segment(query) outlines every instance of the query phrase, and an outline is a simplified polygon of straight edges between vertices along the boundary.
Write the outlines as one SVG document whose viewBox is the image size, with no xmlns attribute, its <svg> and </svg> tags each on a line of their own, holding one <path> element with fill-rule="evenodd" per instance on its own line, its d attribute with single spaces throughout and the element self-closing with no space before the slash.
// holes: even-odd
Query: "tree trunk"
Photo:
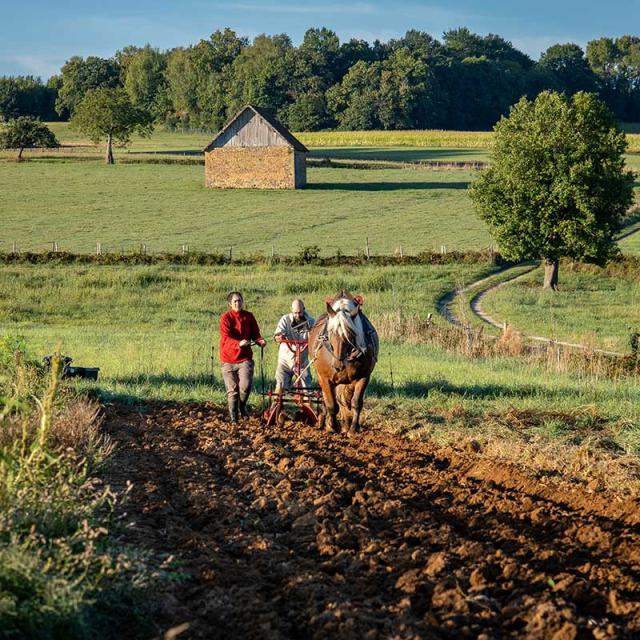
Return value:
<svg viewBox="0 0 640 640">
<path fill-rule="evenodd" d="M 108 134 L 106 154 L 105 160 L 106 164 L 110 165 L 114 164 L 114 160 L 112 146 L 112 133 Z"/>
<path fill-rule="evenodd" d="M 555 259 L 545 258 L 544 265 L 544 280 L 543 289 L 548 289 L 554 291 L 558 291 L 558 282 L 559 260 Z"/>
<path fill-rule="evenodd" d="M 20 147 L 18 155 L 16 161 L 18 162 L 22 162 L 23 160 L 22 153 L 23 155 L 24 147 Z"/>
</svg>

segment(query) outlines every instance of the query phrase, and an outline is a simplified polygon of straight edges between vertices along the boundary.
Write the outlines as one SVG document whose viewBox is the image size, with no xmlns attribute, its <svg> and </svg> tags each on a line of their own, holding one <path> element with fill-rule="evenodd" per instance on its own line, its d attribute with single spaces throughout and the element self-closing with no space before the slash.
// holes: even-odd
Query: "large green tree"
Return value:
<svg viewBox="0 0 640 640">
<path fill-rule="evenodd" d="M 616 254 L 615 236 L 632 201 L 633 174 L 626 170 L 623 154 L 626 147 L 625 137 L 607 107 L 595 95 L 581 92 L 570 98 L 558 93 L 543 92 L 532 102 L 523 97 L 496 126 L 491 166 L 473 183 L 470 194 L 480 216 L 488 225 L 504 256 L 510 260 L 543 259 L 545 263 L 544 288 L 557 290 L 559 258 L 564 257 L 601 264 Z"/>
<path fill-rule="evenodd" d="M 157 119 L 166 115 L 168 104 L 165 73 L 166 65 L 166 57 L 159 50 L 147 45 L 145 47 L 129 55 L 124 73 L 124 88 L 133 104 L 149 112 Z"/>
<path fill-rule="evenodd" d="M 578 45 L 571 43 L 557 44 L 550 47 L 542 54 L 538 63 L 538 69 L 548 71 L 555 75 L 562 89 L 570 94 L 580 91 L 594 91 L 596 87 L 596 77 L 584 55 L 583 51 Z"/>
<path fill-rule="evenodd" d="M 18 149 L 17 161 L 21 161 L 23 152 L 25 148 L 50 148 L 60 146 L 53 132 L 43 123 L 37 119 L 30 116 L 21 116 L 9 121 L 0 132 L 0 148 Z"/>
<path fill-rule="evenodd" d="M 103 87 L 114 88 L 120 85 L 120 69 L 118 63 L 113 59 L 106 59 L 90 56 L 85 59 L 79 56 L 74 56 L 65 63 L 61 70 L 62 79 L 56 103 L 56 109 L 60 115 L 73 115 L 76 107 L 84 97 L 87 91 Z"/>
<path fill-rule="evenodd" d="M 84 98 L 77 106 L 71 122 L 71 127 L 85 134 L 96 144 L 102 141 L 106 141 L 106 153 L 105 160 L 107 164 L 114 164 L 113 147 L 114 142 L 124 145 L 128 143 L 132 135 L 136 132 L 143 136 L 150 135 L 153 129 L 151 113 L 133 105 L 123 89 L 114 89 L 102 88 L 88 91 Z"/>
</svg>

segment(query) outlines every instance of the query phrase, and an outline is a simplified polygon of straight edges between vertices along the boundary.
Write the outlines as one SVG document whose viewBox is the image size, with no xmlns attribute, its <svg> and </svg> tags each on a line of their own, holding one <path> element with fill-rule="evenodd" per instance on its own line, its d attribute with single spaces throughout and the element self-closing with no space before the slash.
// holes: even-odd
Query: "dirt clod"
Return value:
<svg viewBox="0 0 640 640">
<path fill-rule="evenodd" d="M 109 406 L 105 427 L 118 446 L 107 479 L 119 491 L 131 481 L 124 541 L 146 548 L 159 558 L 171 557 L 175 567 L 155 586 L 157 635 L 186 624 L 180 638 L 270 639 L 299 638 L 533 638 L 562 640 L 640 637 L 640 588 L 637 534 L 640 512 L 638 503 L 610 500 L 605 493 L 528 477 L 514 468 L 485 460 L 473 441 L 457 451 L 369 429 L 349 438 L 291 422 L 269 429 L 254 418 L 237 425 L 227 424 L 222 408 L 207 404 L 152 403 L 141 414 L 137 407 Z"/>
</svg>

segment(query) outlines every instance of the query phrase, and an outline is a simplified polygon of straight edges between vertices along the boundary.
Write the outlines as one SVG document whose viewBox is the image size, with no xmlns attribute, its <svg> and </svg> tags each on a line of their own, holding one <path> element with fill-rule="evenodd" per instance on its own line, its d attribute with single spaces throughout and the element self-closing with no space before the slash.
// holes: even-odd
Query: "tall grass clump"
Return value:
<svg viewBox="0 0 640 640">
<path fill-rule="evenodd" d="M 146 578 L 143 563 L 118 548 L 109 536 L 116 495 L 101 483 L 95 472 L 110 452 L 110 442 L 100 434 L 97 407 L 89 401 L 71 397 L 60 388 L 61 364 L 59 357 L 54 357 L 50 371 L 46 371 L 31 358 L 22 339 L 9 337 L 0 340 L 0 638 L 80 638 L 109 637 L 117 633 L 115 621 L 125 610 L 136 612 L 133 597 L 136 589 L 143 586 Z"/>
</svg>

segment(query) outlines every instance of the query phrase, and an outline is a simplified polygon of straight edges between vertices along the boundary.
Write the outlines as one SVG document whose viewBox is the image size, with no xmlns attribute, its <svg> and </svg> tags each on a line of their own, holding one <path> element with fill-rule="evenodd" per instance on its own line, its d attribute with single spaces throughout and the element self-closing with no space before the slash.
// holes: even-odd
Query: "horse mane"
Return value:
<svg viewBox="0 0 640 640">
<path fill-rule="evenodd" d="M 351 311 L 357 307 L 357 303 L 351 298 L 342 297 L 335 300 L 331 305 L 336 314 L 327 318 L 327 330 L 329 335 L 336 334 L 342 339 L 352 344 L 357 347 L 363 352 L 366 348 L 366 342 L 363 324 L 359 313 L 355 318 L 351 318 Z"/>
</svg>

